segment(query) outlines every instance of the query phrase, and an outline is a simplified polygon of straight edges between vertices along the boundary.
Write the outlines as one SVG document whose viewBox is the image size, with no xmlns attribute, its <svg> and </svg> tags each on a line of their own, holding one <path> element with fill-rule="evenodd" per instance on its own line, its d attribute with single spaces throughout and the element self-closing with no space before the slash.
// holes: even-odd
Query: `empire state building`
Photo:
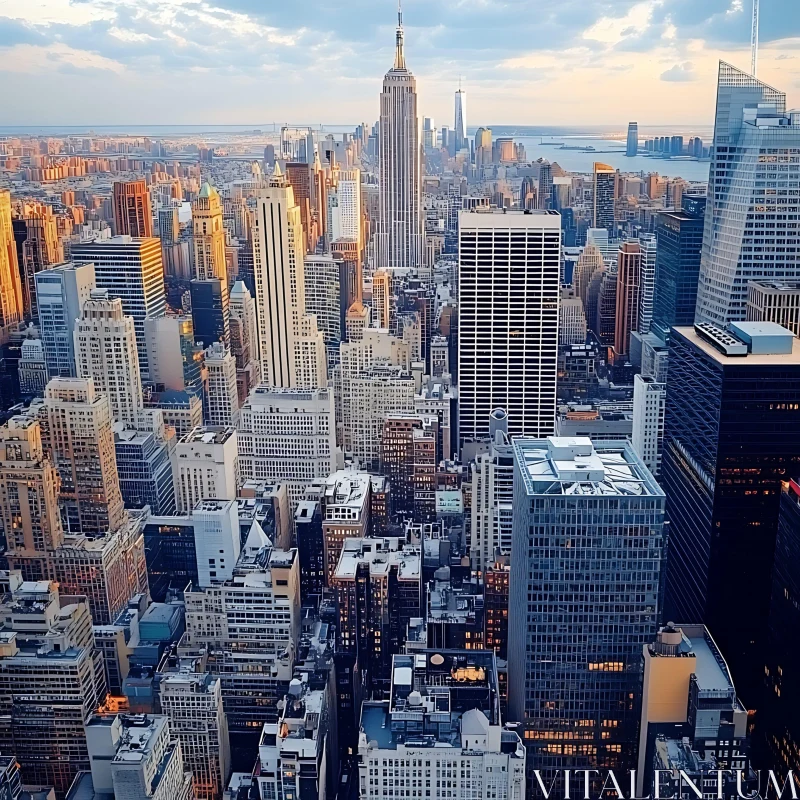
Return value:
<svg viewBox="0 0 800 800">
<path fill-rule="evenodd" d="M 417 107 L 416 80 L 406 66 L 403 45 L 402 13 L 398 9 L 398 25 L 396 35 L 396 50 L 393 68 L 386 73 L 380 100 L 380 140 L 379 151 L 380 225 L 376 242 L 378 267 L 387 268 L 422 267 L 424 255 L 424 241 L 421 212 L 421 177 L 420 146 Z"/>
</svg>

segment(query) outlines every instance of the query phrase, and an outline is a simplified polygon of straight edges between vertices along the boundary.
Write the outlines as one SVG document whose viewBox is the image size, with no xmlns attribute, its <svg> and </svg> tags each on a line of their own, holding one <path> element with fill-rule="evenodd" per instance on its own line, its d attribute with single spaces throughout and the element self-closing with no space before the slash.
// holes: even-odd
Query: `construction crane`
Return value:
<svg viewBox="0 0 800 800">
<path fill-rule="evenodd" d="M 759 22 L 759 0 L 753 0 L 753 13 L 752 20 L 751 43 L 751 73 L 753 77 L 757 77 L 758 57 Z"/>
</svg>

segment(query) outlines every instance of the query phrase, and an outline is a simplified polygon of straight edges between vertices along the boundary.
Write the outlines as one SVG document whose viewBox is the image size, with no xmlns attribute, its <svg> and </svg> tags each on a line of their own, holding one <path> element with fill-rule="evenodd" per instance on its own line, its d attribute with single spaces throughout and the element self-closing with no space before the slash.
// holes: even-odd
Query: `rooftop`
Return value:
<svg viewBox="0 0 800 800">
<path fill-rule="evenodd" d="M 663 492 L 628 442 L 611 440 L 593 443 L 588 437 L 549 437 L 545 439 L 515 439 L 513 443 L 514 454 L 529 495 L 555 494 L 572 495 L 640 496 L 664 496 Z"/>
<path fill-rule="evenodd" d="M 410 545 L 401 546 L 400 538 L 389 537 L 380 539 L 366 538 L 347 538 L 344 543 L 335 574 L 337 580 L 354 579 L 360 563 L 369 565 L 370 576 L 377 578 L 387 576 L 393 567 L 397 567 L 397 576 L 399 580 L 420 580 L 420 549 Z"/>
<path fill-rule="evenodd" d="M 185 435 L 180 440 L 180 444 L 192 443 L 217 444 L 223 444 L 229 440 L 231 436 L 235 435 L 236 429 L 232 427 L 224 427 L 198 426 Z"/>
<path fill-rule="evenodd" d="M 678 327 L 673 329 L 675 333 L 687 340 L 705 354 L 721 365 L 745 366 L 800 365 L 800 339 L 794 337 L 786 328 L 783 337 L 773 329 L 770 335 L 759 334 L 758 329 L 752 329 L 747 326 L 756 325 L 761 326 L 774 323 L 744 323 L 740 322 L 735 324 L 744 332 L 748 332 L 751 339 L 750 343 L 726 331 L 707 323 L 697 324 L 693 327 Z M 787 352 L 763 352 L 772 349 L 769 342 L 787 336 L 791 336 L 791 350 Z"/>
<path fill-rule="evenodd" d="M 331 509 L 345 507 L 357 512 L 365 507 L 371 485 L 371 476 L 367 473 L 360 473 L 350 470 L 339 470 L 327 478 L 325 489 L 325 500 L 326 518 L 331 519 Z"/>
</svg>

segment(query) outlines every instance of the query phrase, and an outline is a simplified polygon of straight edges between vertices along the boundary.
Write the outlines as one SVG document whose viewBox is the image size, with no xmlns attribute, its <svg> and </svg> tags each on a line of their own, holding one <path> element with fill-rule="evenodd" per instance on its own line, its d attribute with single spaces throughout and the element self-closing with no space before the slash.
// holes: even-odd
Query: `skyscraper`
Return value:
<svg viewBox="0 0 800 800">
<path fill-rule="evenodd" d="M 107 395 L 96 393 L 93 378 L 53 378 L 45 389 L 45 401 L 40 411 L 45 449 L 58 469 L 61 480 L 59 500 L 68 531 L 97 537 L 120 529 L 125 520 L 125 516 L 116 463 L 111 411 Z"/>
<path fill-rule="evenodd" d="M 181 438 L 174 450 L 174 475 L 177 509 L 179 513 L 191 513 L 200 501 L 207 500 L 232 500 L 236 498 L 239 471 L 238 465 L 237 433 L 235 428 L 213 427 L 196 427 Z"/>
<path fill-rule="evenodd" d="M 239 404 L 237 388 L 236 361 L 230 351 L 220 342 L 215 342 L 204 351 L 204 363 L 207 371 L 206 394 L 206 419 L 209 425 L 230 427 L 237 424 L 239 417 Z"/>
<path fill-rule="evenodd" d="M 295 203 L 292 189 L 277 164 L 268 186 L 259 190 L 253 230 L 254 242 L 254 264 L 256 279 L 256 302 L 263 381 L 274 387 L 313 388 L 325 386 L 327 378 L 325 343 L 314 317 L 306 314 L 304 263 L 304 238 L 299 209 Z"/>
<path fill-rule="evenodd" d="M 325 478 L 335 470 L 336 458 L 336 434 L 333 390 L 327 389 L 307 390 L 273 389 L 262 386 L 253 390 L 242 408 L 239 435 L 240 468 L 242 480 L 279 481 L 286 484 L 293 508 L 302 499 L 305 489 L 315 480 Z"/>
<path fill-rule="evenodd" d="M 403 45 L 402 13 L 398 11 L 398 25 L 396 35 L 396 49 L 394 65 L 385 76 L 380 101 L 380 126 L 379 169 L 380 209 L 379 227 L 376 242 L 377 266 L 389 268 L 417 268 L 422 265 L 424 253 L 424 235 L 422 225 L 421 192 L 421 172 L 417 109 L 416 80 L 406 66 Z"/>
<path fill-rule="evenodd" d="M 528 748 L 529 762 L 541 769 L 635 766 L 643 646 L 655 637 L 659 615 L 659 591 L 663 542 L 665 495 L 627 441 L 593 442 L 588 438 L 515 439 L 512 557 L 510 582 L 508 660 L 510 719 L 522 720 L 520 734 Z"/>
<path fill-rule="evenodd" d="M 613 167 L 595 161 L 593 168 L 593 204 L 592 227 L 597 228 L 604 228 L 612 234 L 615 227 L 615 185 L 616 173 Z"/>
<path fill-rule="evenodd" d="M 240 407 L 246 399 L 251 389 L 261 382 L 261 365 L 258 349 L 258 328 L 255 302 L 244 282 L 240 280 L 234 284 L 230 294 L 230 313 L 231 351 L 236 360 L 237 378 L 237 387 Z"/>
<path fill-rule="evenodd" d="M 124 423 L 126 427 L 135 428 L 139 425 L 139 415 L 143 408 L 142 387 L 139 369 L 134 326 L 132 317 L 123 315 L 122 302 L 119 298 L 110 299 L 108 289 L 94 289 L 83 307 L 82 317 L 76 321 L 74 335 L 77 373 L 80 378 L 93 378 L 96 390 L 108 396 L 114 421 Z"/>
<path fill-rule="evenodd" d="M 336 260 L 329 255 L 308 255 L 304 261 L 304 272 L 306 291 L 305 309 L 307 314 L 316 316 L 317 325 L 324 337 L 329 367 L 338 362 L 338 349 L 344 334 L 342 326 L 342 306 L 340 294 L 340 264 L 345 263 Z"/>
<path fill-rule="evenodd" d="M 222 204 L 218 191 L 205 182 L 197 198 L 192 204 L 192 216 L 195 259 L 195 277 L 200 280 L 216 278 L 227 282 L 227 275 L 225 255 L 225 231 L 223 227 Z"/>
<path fill-rule="evenodd" d="M 315 251 L 318 238 L 318 230 L 312 209 L 314 205 L 314 183 L 313 160 L 310 156 L 306 156 L 306 160 L 287 162 L 285 166 L 286 181 L 293 191 L 294 204 L 299 208 L 302 227 L 305 238 L 302 247 L 304 253 Z"/>
<path fill-rule="evenodd" d="M 800 627 L 800 608 L 796 602 L 800 592 L 800 483 L 795 479 L 789 479 L 782 486 L 772 583 L 764 674 L 765 691 L 763 704 L 758 707 L 758 731 L 761 740 L 759 744 L 765 751 L 764 763 L 774 768 L 800 770 L 800 716 L 798 712 L 798 698 L 797 681 L 800 674 L 800 654 L 797 647 L 796 632 Z"/>
<path fill-rule="evenodd" d="M 12 418 L 0 431 L 0 517 L 5 535 L 6 548 L 9 553 L 23 557 L 42 556 L 60 546 L 63 540 L 63 531 L 58 504 L 59 476 L 51 460 L 45 456 L 39 420 L 19 416 Z"/>
<path fill-rule="evenodd" d="M 74 329 L 76 320 L 81 316 L 84 302 L 89 299 L 91 292 L 95 287 L 95 273 L 93 263 L 79 265 L 68 263 L 35 274 L 35 291 L 39 313 L 39 329 L 44 349 L 47 368 L 49 377 L 76 377 L 74 343 Z"/>
<path fill-rule="evenodd" d="M 509 435 L 550 435 L 555 425 L 561 219 L 557 213 L 541 211 L 461 211 L 459 218 L 459 271 L 460 307 L 458 347 L 459 403 L 459 434 L 462 439 L 488 436 L 490 415 L 495 408 L 506 409 L 509 420 Z"/>
<path fill-rule="evenodd" d="M 605 270 L 605 262 L 599 249 L 592 243 L 587 243 L 580 255 L 573 274 L 573 285 L 576 297 L 581 299 L 589 326 L 594 327 L 596 315 L 596 309 L 597 297 L 592 303 L 589 296 L 589 288 L 593 278 L 596 274 L 599 280 Z"/>
<path fill-rule="evenodd" d="M 230 312 L 227 279 L 223 278 L 210 278 L 203 280 L 191 280 L 190 285 L 190 292 L 192 308 L 192 321 L 195 341 L 198 346 L 208 347 L 217 342 L 223 342 L 227 347 L 230 342 Z"/>
<path fill-rule="evenodd" d="M 10 330 L 23 318 L 23 302 L 21 280 L 12 223 L 11 213 L 10 192 L 4 189 L 0 191 L 0 343 L 4 343 Z"/>
<path fill-rule="evenodd" d="M 693 325 L 697 298 L 698 277 L 700 266 L 706 199 L 684 196 L 681 211 L 666 211 L 659 214 L 656 230 L 657 245 L 652 328 L 662 338 L 666 337 L 671 326 Z"/>
<path fill-rule="evenodd" d="M 361 171 L 357 169 L 344 170 L 336 169 L 332 171 L 335 177 L 328 195 L 329 237 L 331 241 L 342 239 L 357 242 L 357 250 L 360 256 L 363 248 L 362 231 Z"/>
<path fill-rule="evenodd" d="M 643 334 L 649 332 L 652 321 L 653 311 L 655 276 L 657 252 L 657 241 L 655 235 L 650 233 L 642 233 L 638 240 L 641 253 L 640 297 L 638 317 L 638 332 Z"/>
<path fill-rule="evenodd" d="M 540 166 L 539 171 L 538 194 L 538 207 L 542 209 L 552 208 L 553 179 L 552 168 L 552 163 L 544 161 Z"/>
<path fill-rule="evenodd" d="M 794 186 L 800 177 L 800 164 L 792 163 L 800 144 L 800 115 L 786 112 L 786 95 L 724 62 L 720 62 L 717 95 L 717 107 L 695 319 L 721 325 L 746 318 L 747 281 L 770 279 L 800 279 L 800 269 L 792 252 L 798 234 L 800 199 L 789 186 Z"/>
<path fill-rule="evenodd" d="M 629 241 L 620 244 L 618 257 L 614 346 L 614 358 L 622 360 L 630 353 L 630 334 L 638 328 L 640 304 L 641 278 L 641 249 L 638 241 Z"/>
<path fill-rule="evenodd" d="M 116 236 L 109 240 L 100 240 L 71 246 L 71 258 L 77 264 L 94 263 L 96 287 L 108 289 L 110 298 L 121 298 L 124 314 L 133 317 L 136 334 L 140 370 L 144 379 L 149 378 L 149 370 L 144 323 L 145 318 L 164 316 L 166 309 L 163 266 L 160 241 L 156 238 L 133 238 L 129 236 Z"/>
<path fill-rule="evenodd" d="M 726 656 L 745 704 L 755 706 L 764 668 L 764 637 L 767 627 L 771 574 L 778 521 L 781 482 L 800 464 L 800 429 L 795 421 L 797 399 L 800 394 L 800 342 L 778 324 L 738 322 L 728 332 L 707 323 L 671 330 L 661 481 L 667 495 L 667 508 L 670 521 L 665 597 L 666 618 L 700 620 L 709 627 Z"/>
<path fill-rule="evenodd" d="M 455 94 L 455 103 L 454 126 L 455 144 L 456 152 L 458 152 L 463 148 L 469 149 L 469 142 L 467 136 L 467 110 L 466 112 L 467 98 L 466 93 L 459 84 L 459 88 Z"/>
<path fill-rule="evenodd" d="M 626 157 L 633 157 L 637 155 L 638 151 L 638 122 L 630 122 L 628 127 L 626 149 Z"/>
<path fill-rule="evenodd" d="M 56 219 L 51 206 L 41 202 L 24 202 L 18 209 L 20 218 L 13 223 L 17 245 L 17 259 L 22 277 L 22 288 L 25 310 L 35 321 L 38 317 L 34 281 L 35 274 L 42 270 L 47 269 L 64 261 L 64 249 L 59 237 Z M 19 222 L 20 236 L 16 238 Z"/>
<path fill-rule="evenodd" d="M 145 179 L 125 182 L 115 182 L 113 186 L 113 205 L 115 229 L 115 235 L 120 236 L 125 235 L 137 238 L 148 238 L 153 237 L 153 226 L 151 206 L 149 193 Z"/>
</svg>

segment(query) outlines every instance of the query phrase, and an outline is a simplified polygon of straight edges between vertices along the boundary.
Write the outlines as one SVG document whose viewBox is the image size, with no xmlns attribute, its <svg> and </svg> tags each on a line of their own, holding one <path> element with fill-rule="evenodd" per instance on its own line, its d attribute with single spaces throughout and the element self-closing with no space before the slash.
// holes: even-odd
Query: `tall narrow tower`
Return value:
<svg viewBox="0 0 800 800">
<path fill-rule="evenodd" d="M 469 147 L 467 136 L 466 105 L 466 92 L 462 90 L 461 85 L 459 80 L 459 88 L 455 94 L 455 108 L 454 125 L 455 143 L 456 153 L 465 147 Z"/>
<path fill-rule="evenodd" d="M 751 73 L 753 77 L 757 77 L 758 57 L 759 31 L 759 0 L 753 0 L 753 13 L 752 20 L 751 43 Z"/>
<path fill-rule="evenodd" d="M 305 242 L 299 209 L 294 200 L 293 191 L 277 163 L 268 185 L 259 190 L 253 230 L 259 348 L 263 380 L 271 387 L 316 389 L 326 385 L 327 379 L 324 339 L 317 327 L 316 317 L 306 315 L 304 265 Z"/>
<path fill-rule="evenodd" d="M 227 281 L 227 274 L 225 256 L 225 233 L 223 225 L 223 215 L 222 202 L 218 192 L 206 182 L 192 206 L 193 236 L 195 252 L 195 275 L 198 280 L 206 280 L 214 278 Z"/>
<path fill-rule="evenodd" d="M 396 51 L 394 65 L 385 75 L 380 101 L 379 193 L 380 215 L 377 248 L 378 267 L 418 267 L 422 264 L 424 247 L 420 197 L 421 193 L 421 170 L 416 85 L 415 79 L 406 66 L 404 54 L 402 12 L 398 8 L 398 25 L 396 33 Z"/>
</svg>

